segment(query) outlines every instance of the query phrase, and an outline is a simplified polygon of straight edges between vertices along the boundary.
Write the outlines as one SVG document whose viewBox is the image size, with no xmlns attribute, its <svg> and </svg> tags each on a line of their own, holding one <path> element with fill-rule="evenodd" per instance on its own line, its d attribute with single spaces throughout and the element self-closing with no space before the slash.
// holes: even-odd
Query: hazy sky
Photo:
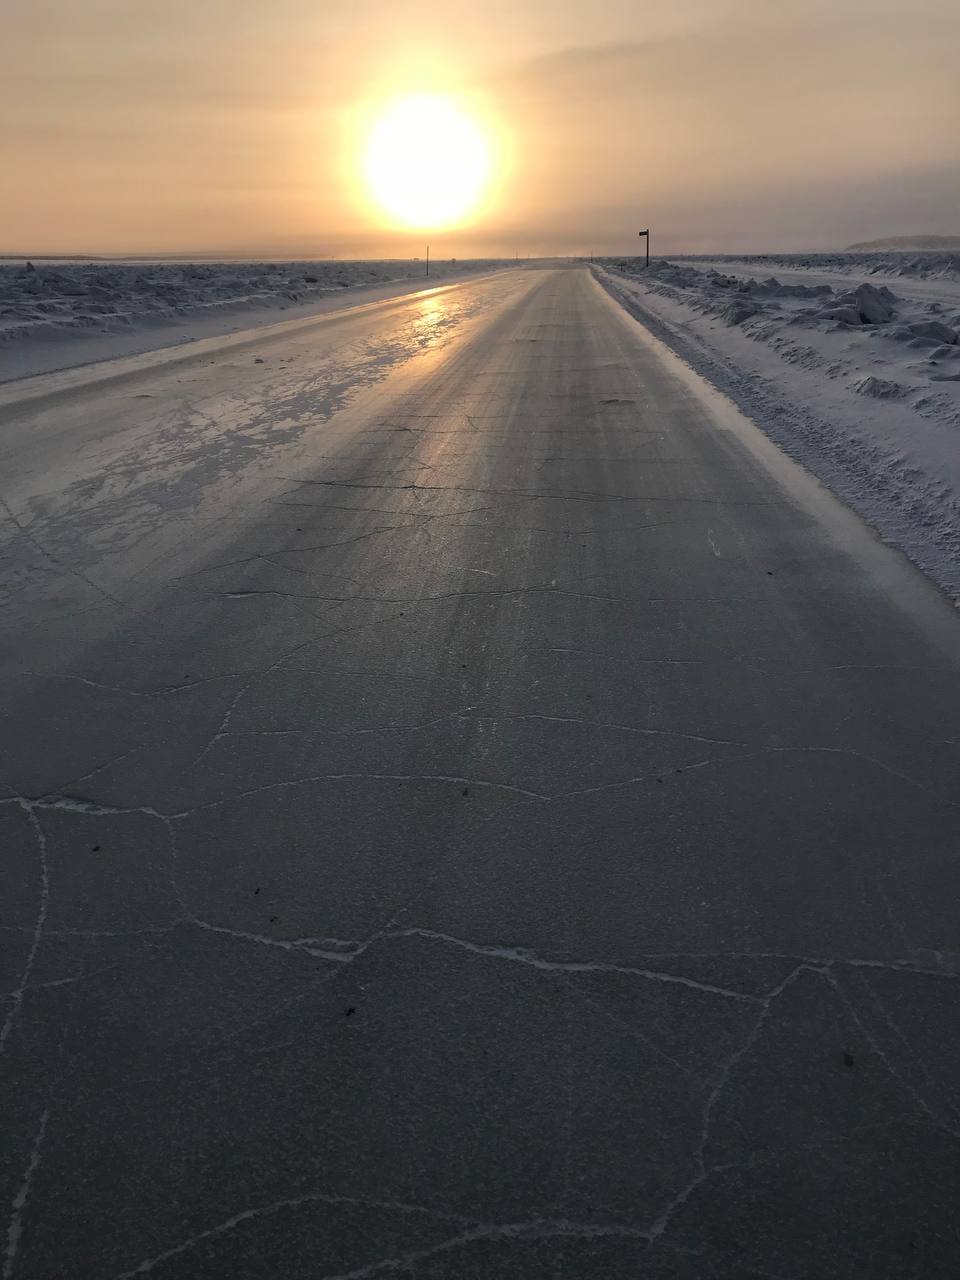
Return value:
<svg viewBox="0 0 960 1280">
<path fill-rule="evenodd" d="M 435 253 L 635 251 L 637 227 L 652 224 L 659 249 L 720 250 L 834 247 L 868 237 L 911 232 L 960 233 L 960 0 L 483 0 L 114 0 L 0 0 L 0 175 L 0 251 L 167 251 L 220 248 L 283 253 L 396 254 L 410 251 L 412 237 L 385 227 L 362 197 L 357 177 L 357 132 L 373 106 L 394 94 L 446 89 L 462 93 L 495 122 L 508 152 L 493 206 L 476 224 L 432 239 Z"/>
</svg>

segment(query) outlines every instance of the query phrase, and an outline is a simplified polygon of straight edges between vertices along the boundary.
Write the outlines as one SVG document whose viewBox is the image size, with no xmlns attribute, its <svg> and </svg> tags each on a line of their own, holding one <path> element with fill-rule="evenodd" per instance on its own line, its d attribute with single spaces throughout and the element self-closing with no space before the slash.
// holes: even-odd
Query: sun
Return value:
<svg viewBox="0 0 960 1280">
<path fill-rule="evenodd" d="M 364 159 L 364 176 L 374 199 L 384 213 L 410 230 L 444 229 L 460 223 L 477 210 L 489 185 L 492 167 L 490 138 L 480 124 L 449 98 L 437 95 L 420 95 L 401 99 L 391 104 L 375 124 L 370 135 Z"/>
</svg>

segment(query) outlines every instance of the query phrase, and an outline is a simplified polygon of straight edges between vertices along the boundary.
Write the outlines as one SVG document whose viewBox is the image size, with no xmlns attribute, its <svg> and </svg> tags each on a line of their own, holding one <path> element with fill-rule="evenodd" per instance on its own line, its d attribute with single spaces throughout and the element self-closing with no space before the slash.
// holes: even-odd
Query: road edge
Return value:
<svg viewBox="0 0 960 1280">
<path fill-rule="evenodd" d="M 603 268 L 593 265 L 589 268 L 601 289 L 696 374 L 731 401 L 771 442 L 824 486 L 870 527 L 880 541 L 898 549 L 939 589 L 955 608 L 960 608 L 960 536 L 954 526 L 941 531 L 909 519 L 892 484 L 885 484 L 854 446 L 823 420 L 776 392 L 772 383 L 746 377 L 741 369 L 641 303 L 634 294 Z"/>
</svg>

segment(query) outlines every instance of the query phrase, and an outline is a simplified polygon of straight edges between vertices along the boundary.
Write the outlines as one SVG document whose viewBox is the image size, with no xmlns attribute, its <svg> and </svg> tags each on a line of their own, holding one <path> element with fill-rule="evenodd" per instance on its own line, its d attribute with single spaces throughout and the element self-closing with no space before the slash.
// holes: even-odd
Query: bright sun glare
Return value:
<svg viewBox="0 0 960 1280">
<path fill-rule="evenodd" d="M 439 229 L 455 225 L 476 209 L 490 180 L 491 152 L 488 138 L 481 126 L 447 97 L 422 95 L 394 102 L 373 128 L 366 153 L 364 171 L 372 194 L 385 213 L 410 229 Z"/>
</svg>

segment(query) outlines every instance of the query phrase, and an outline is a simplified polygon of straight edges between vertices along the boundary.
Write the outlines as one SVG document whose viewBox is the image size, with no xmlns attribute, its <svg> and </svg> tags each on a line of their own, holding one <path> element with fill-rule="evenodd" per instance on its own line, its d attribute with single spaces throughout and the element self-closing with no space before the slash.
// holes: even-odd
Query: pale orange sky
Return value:
<svg viewBox="0 0 960 1280">
<path fill-rule="evenodd" d="M 960 2 L 953 0 L 501 0 L 466 6 L 447 1 L 189 0 L 0 0 L 4 53 L 0 92 L 0 252 L 111 252 L 216 250 L 373 256 L 410 253 L 413 239 L 377 215 L 359 189 L 356 126 L 373 105 L 394 94 L 447 89 L 463 94 L 496 122 L 510 153 L 491 207 L 474 223 L 431 237 L 435 254 L 635 251 L 635 228 L 651 223 L 662 251 L 841 247 L 852 240 L 902 233 L 960 233 Z"/>
</svg>

